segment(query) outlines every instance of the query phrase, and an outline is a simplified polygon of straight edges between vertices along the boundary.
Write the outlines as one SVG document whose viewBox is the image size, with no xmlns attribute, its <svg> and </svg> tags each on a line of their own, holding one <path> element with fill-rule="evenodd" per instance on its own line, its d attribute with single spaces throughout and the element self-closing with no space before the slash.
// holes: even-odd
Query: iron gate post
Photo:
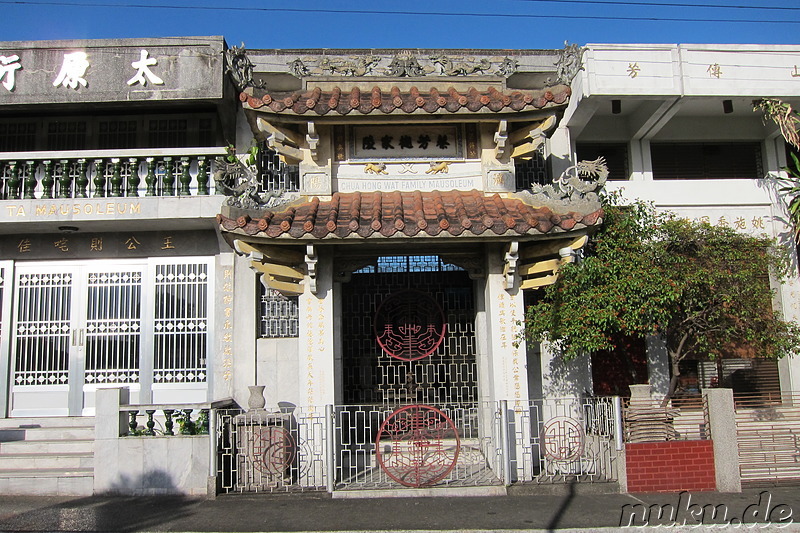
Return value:
<svg viewBox="0 0 800 533">
<path fill-rule="evenodd" d="M 501 436 L 500 450 L 502 455 L 503 475 L 503 481 L 505 486 L 509 486 L 511 483 L 511 461 L 509 435 L 508 404 L 507 400 L 501 400 L 499 403 L 500 412 Z"/>
<path fill-rule="evenodd" d="M 614 421 L 614 432 L 616 448 L 617 452 L 623 450 L 624 445 L 623 432 L 623 428 L 622 405 L 620 396 L 614 396 L 613 399 Z"/>
<path fill-rule="evenodd" d="M 325 406 L 325 430 L 326 436 L 325 440 L 326 462 L 326 491 L 331 494 L 334 490 L 334 486 L 336 449 L 336 440 L 334 436 L 334 410 L 333 405 L 329 404 Z"/>
</svg>

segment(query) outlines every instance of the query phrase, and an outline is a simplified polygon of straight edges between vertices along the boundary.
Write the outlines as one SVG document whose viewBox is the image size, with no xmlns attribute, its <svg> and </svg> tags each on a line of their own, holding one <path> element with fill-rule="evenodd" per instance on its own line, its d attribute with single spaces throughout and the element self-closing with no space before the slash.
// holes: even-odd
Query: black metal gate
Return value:
<svg viewBox="0 0 800 533">
<path fill-rule="evenodd" d="M 343 289 L 343 391 L 346 404 L 395 405 L 413 403 L 437 405 L 474 403 L 478 400 L 476 368 L 475 315 L 473 284 L 466 271 L 457 266 L 445 263 L 437 256 L 391 256 L 378 258 L 374 264 L 356 271 Z M 388 325 L 399 314 L 415 314 L 411 322 L 424 323 L 425 331 L 403 332 L 401 343 L 413 337 L 415 341 L 409 351 L 400 346 L 394 354 L 389 336 L 384 334 Z M 443 336 L 438 335 L 443 328 Z"/>
</svg>

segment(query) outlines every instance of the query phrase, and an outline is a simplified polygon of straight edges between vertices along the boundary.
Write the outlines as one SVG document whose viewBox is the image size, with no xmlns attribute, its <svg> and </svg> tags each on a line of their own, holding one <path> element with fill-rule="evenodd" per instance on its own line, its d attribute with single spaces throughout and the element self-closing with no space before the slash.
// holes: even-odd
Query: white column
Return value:
<svg viewBox="0 0 800 533">
<path fill-rule="evenodd" d="M 332 259 L 320 257 L 317 267 L 317 294 L 312 294 L 306 283 L 306 291 L 300 296 L 299 351 L 299 405 L 320 408 L 328 404 L 333 404 L 335 399 L 334 346 L 333 326 L 334 322 L 334 304 L 332 276 Z"/>
</svg>

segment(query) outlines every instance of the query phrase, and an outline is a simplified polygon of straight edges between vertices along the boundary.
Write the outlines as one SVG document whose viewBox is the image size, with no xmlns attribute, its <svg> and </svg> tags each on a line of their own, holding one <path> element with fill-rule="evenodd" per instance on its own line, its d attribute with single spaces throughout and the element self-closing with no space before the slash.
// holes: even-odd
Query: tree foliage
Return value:
<svg viewBox="0 0 800 533">
<path fill-rule="evenodd" d="M 606 205 L 604 226 L 593 238 L 582 262 L 563 267 L 555 284 L 547 287 L 538 302 L 526 310 L 526 335 L 530 341 L 547 341 L 566 358 L 615 348 L 613 339 L 622 336 L 643 337 L 656 334 L 664 339 L 669 353 L 673 375 L 669 394 L 673 393 L 679 374 L 679 362 L 688 356 L 713 359 L 727 355 L 781 357 L 800 348 L 800 328 L 794 323 L 784 321 L 772 311 L 773 292 L 769 284 L 769 274 L 780 281 L 788 274 L 788 261 L 771 240 L 736 232 L 732 229 L 695 222 L 656 212 L 651 205 L 639 202 L 628 206 Z"/>
</svg>

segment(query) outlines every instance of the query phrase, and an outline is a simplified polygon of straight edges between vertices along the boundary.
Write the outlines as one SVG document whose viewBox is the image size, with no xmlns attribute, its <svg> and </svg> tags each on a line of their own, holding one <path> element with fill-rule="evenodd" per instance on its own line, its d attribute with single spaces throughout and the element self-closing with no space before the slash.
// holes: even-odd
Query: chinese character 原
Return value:
<svg viewBox="0 0 800 533">
<path fill-rule="evenodd" d="M 83 78 L 89 66 L 88 55 L 84 52 L 64 53 L 64 60 L 60 71 L 53 83 L 54 87 L 62 86 L 77 89 L 78 85 L 87 86 L 87 81 Z"/>
</svg>

